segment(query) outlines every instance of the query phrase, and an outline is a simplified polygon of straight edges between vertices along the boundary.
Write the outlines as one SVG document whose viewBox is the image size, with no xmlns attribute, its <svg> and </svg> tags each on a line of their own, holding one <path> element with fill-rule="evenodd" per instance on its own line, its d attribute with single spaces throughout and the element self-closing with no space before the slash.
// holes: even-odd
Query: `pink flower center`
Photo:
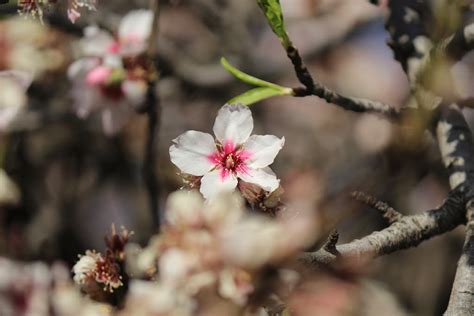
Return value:
<svg viewBox="0 0 474 316">
<path fill-rule="evenodd" d="M 245 150 L 240 146 L 235 146 L 232 141 L 228 140 L 223 146 L 219 144 L 217 147 L 217 151 L 209 156 L 208 158 L 221 172 L 221 179 L 224 180 L 232 174 L 235 175 L 238 173 L 248 173 L 248 167 L 245 162 L 251 157 L 251 153 Z"/>
</svg>

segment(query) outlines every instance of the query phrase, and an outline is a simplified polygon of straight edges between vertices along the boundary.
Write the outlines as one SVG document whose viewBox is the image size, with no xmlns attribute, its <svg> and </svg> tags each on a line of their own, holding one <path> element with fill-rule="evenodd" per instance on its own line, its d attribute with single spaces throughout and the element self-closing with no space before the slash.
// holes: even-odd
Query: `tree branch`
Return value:
<svg viewBox="0 0 474 316">
<path fill-rule="evenodd" d="M 157 179 L 155 164 L 156 164 L 157 154 L 156 150 L 158 138 L 157 137 L 160 128 L 161 112 L 161 106 L 156 91 L 156 84 L 158 80 L 158 76 L 156 66 L 156 44 L 159 28 L 159 19 L 160 7 L 159 0 L 151 0 L 150 3 L 153 13 L 152 29 L 148 43 L 147 56 L 149 63 L 149 75 L 147 92 L 144 110 L 147 116 L 148 123 L 147 128 L 147 137 L 145 147 L 143 169 L 143 175 L 148 193 L 150 206 L 150 210 L 153 223 L 153 229 L 159 231 L 160 227 L 159 200 L 159 187 Z"/>
<path fill-rule="evenodd" d="M 368 205 L 377 210 L 381 213 L 383 217 L 390 225 L 400 220 L 404 216 L 386 203 L 381 201 L 380 201 L 373 197 L 362 192 L 357 191 L 352 193 L 352 197 L 359 201 Z"/>
<path fill-rule="evenodd" d="M 442 234 L 455 228 L 465 222 L 464 209 L 464 198 L 458 191 L 454 191 L 439 209 L 426 211 L 416 215 L 405 216 L 385 229 L 373 233 L 361 239 L 350 242 L 336 247 L 340 258 L 361 259 L 369 259 L 417 246 L 423 241 Z M 317 266 L 326 264 L 336 260 L 337 256 L 328 257 L 328 252 L 323 249 L 310 253 L 306 253 L 301 256 L 302 261 L 313 266 Z"/>
<path fill-rule="evenodd" d="M 373 112 L 385 114 L 391 117 L 395 118 L 399 116 L 399 110 L 387 104 L 377 101 L 360 98 L 344 96 L 314 81 L 312 76 L 303 61 L 298 51 L 294 46 L 290 45 L 287 49 L 287 54 L 293 65 L 297 78 L 304 87 L 294 88 L 295 96 L 299 97 L 312 96 L 316 96 L 321 98 L 328 102 L 341 107 L 346 110 L 357 112 Z"/>
<path fill-rule="evenodd" d="M 449 174 L 450 186 L 453 188 L 458 188 L 462 190 L 466 201 L 464 208 L 467 212 L 466 236 L 462 254 L 459 261 L 446 315 L 470 315 L 474 314 L 474 145 L 470 128 L 467 124 L 461 111 L 457 106 L 453 104 L 446 108 L 441 112 L 436 131 L 438 141 L 442 156 L 443 161 Z"/>
</svg>

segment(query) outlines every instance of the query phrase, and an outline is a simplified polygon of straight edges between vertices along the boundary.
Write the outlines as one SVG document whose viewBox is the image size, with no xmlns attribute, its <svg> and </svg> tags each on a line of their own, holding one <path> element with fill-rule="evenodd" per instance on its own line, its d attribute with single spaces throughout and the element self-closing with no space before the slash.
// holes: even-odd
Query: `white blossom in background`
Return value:
<svg viewBox="0 0 474 316">
<path fill-rule="evenodd" d="M 20 13 L 26 15 L 38 18 L 42 21 L 44 13 L 52 7 L 52 6 L 57 5 L 58 0 L 19 0 L 18 3 Z M 74 24 L 81 15 L 80 10 L 83 8 L 90 10 L 96 10 L 97 0 L 67 0 L 67 13 L 69 20 Z"/>
<path fill-rule="evenodd" d="M 73 82 L 74 109 L 79 117 L 85 118 L 94 112 L 100 112 L 102 117 L 102 124 L 105 132 L 109 135 L 117 133 L 126 123 L 129 117 L 145 100 L 147 88 L 148 74 L 146 67 L 139 57 L 146 49 L 146 44 L 151 32 L 151 25 L 153 17 L 151 12 L 146 10 L 137 10 L 129 12 L 121 21 L 116 38 L 110 33 L 93 26 L 86 28 L 84 37 L 80 43 L 80 47 L 84 56 L 69 66 L 68 75 Z"/>
<path fill-rule="evenodd" d="M 16 118 L 20 115 L 27 103 L 27 99 L 26 92 L 32 81 L 32 76 L 28 73 L 22 71 L 10 70 L 0 71 L 0 131 L 4 132 L 7 131 Z"/>
<path fill-rule="evenodd" d="M 61 264 L 54 264 L 50 267 L 44 263 L 23 263 L 14 261 L 0 257 L 0 315 L 5 316 L 11 315 L 46 316 L 54 315 L 61 316 L 111 316 L 112 308 L 105 304 L 98 303 L 84 297 L 76 286 L 71 282 L 68 269 Z"/>
<path fill-rule="evenodd" d="M 0 54 L 0 69 L 4 70 L 11 69 L 24 71 L 32 75 L 35 80 L 42 80 L 45 76 L 62 71 L 66 64 L 68 53 L 64 42 L 64 38 L 58 30 L 46 26 L 33 19 L 27 19 L 17 16 L 0 19 L 0 47 L 2 47 Z"/>
<path fill-rule="evenodd" d="M 185 133 L 173 140 L 173 145 L 169 148 L 171 160 L 183 173 L 201 177 L 200 184 L 200 191 L 206 198 L 210 198 L 224 191 L 233 191 L 237 186 L 239 180 L 258 185 L 267 192 L 272 192 L 279 187 L 279 181 L 274 173 L 268 166 L 272 163 L 284 144 L 284 139 L 271 135 L 254 135 L 250 136 L 253 129 L 253 119 L 250 109 L 246 106 L 239 104 L 226 104 L 219 110 L 213 129 L 216 139 L 209 134 L 192 130 Z"/>
<path fill-rule="evenodd" d="M 307 214 L 289 214 L 284 218 L 271 219 L 246 213 L 241 196 L 237 194 L 223 193 L 206 202 L 198 192 L 181 190 L 170 195 L 167 202 L 165 217 L 166 221 L 161 234 L 151 240 L 146 248 L 137 251 L 137 245 L 129 244 L 128 249 L 133 251 L 133 255 L 127 255 L 127 267 L 133 267 L 134 274 L 157 281 L 141 282 L 135 283 L 137 289 L 132 289 L 125 310 L 142 311 L 144 315 L 182 315 L 176 312 L 183 306 L 187 306 L 185 315 L 192 314 L 197 305 L 199 310 L 205 309 L 206 302 L 201 302 L 202 295 L 218 295 L 224 306 L 231 308 L 247 306 L 249 297 L 258 286 L 259 274 L 268 263 L 274 266 L 285 259 L 290 258 L 313 242 L 317 231 L 313 218 Z M 147 292 L 147 288 L 163 295 L 158 301 L 156 295 Z M 226 315 L 231 313 L 221 312 Z"/>
</svg>

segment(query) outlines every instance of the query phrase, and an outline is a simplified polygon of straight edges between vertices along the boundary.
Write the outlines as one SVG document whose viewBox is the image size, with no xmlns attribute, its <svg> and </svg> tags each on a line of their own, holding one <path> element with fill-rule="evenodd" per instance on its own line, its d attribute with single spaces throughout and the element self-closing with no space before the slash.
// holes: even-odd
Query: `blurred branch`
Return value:
<svg viewBox="0 0 474 316">
<path fill-rule="evenodd" d="M 338 256 L 334 256 L 328 260 L 328 255 L 325 249 L 310 253 L 306 253 L 301 256 L 301 260 L 311 266 L 318 266 L 326 264 L 335 260 L 339 257 L 345 259 L 369 259 L 417 246 L 422 242 L 433 237 L 440 235 L 453 229 L 465 222 L 464 209 L 464 200 L 462 194 L 457 191 L 453 191 L 443 205 L 436 209 L 423 212 L 416 215 L 404 216 L 383 230 L 375 232 L 361 239 L 337 246 Z"/>
<path fill-rule="evenodd" d="M 380 201 L 373 197 L 362 192 L 357 191 L 352 193 L 352 197 L 361 202 L 366 204 L 379 211 L 382 215 L 385 220 L 390 224 L 392 224 L 400 220 L 403 216 L 403 215 L 388 205 L 387 203 Z"/>
<path fill-rule="evenodd" d="M 472 206 L 474 202 L 474 145 L 472 140 L 471 131 L 457 105 L 453 104 L 448 106 L 439 100 L 441 114 L 436 123 L 436 135 L 443 162 L 449 174 L 449 181 L 452 190 L 461 190 L 464 202 L 457 214 L 462 216 L 462 220 L 466 221 L 466 207 L 467 211 L 467 224 L 466 239 L 462 254 L 459 262 L 447 311 L 447 315 L 464 315 L 473 314 L 474 298 L 474 255 L 473 238 L 474 232 L 472 210 Z M 424 57 L 428 59 L 428 66 L 432 44 L 425 31 L 422 18 L 423 12 L 429 12 L 425 1 L 414 2 L 409 0 L 389 1 L 390 14 L 387 23 L 387 28 L 391 35 L 391 48 L 407 73 L 413 88 L 415 86 L 417 78 L 426 66 L 422 62 Z M 464 53 L 472 48 L 472 26 L 466 26 L 463 31 L 456 34 L 445 45 L 446 54 L 452 58 L 461 58 Z M 430 93 L 423 86 L 417 85 L 417 89 Z M 410 12 L 411 18 L 407 20 L 407 12 Z M 419 102 L 426 101 L 418 98 Z M 415 90 L 416 95 L 421 93 Z"/>
<path fill-rule="evenodd" d="M 156 44 L 159 28 L 159 19 L 160 7 L 159 0 L 151 0 L 150 3 L 153 14 L 152 29 L 148 43 L 147 54 L 150 66 L 150 76 L 148 80 L 148 85 L 145 106 L 145 111 L 148 121 L 148 126 L 147 137 L 145 147 L 143 170 L 143 175 L 149 196 L 150 210 L 153 222 L 153 228 L 159 231 L 160 227 L 159 200 L 160 195 L 156 169 L 157 149 L 158 133 L 160 128 L 161 112 L 161 107 L 156 90 L 156 84 L 158 80 L 158 75 L 156 67 L 156 63 L 157 51 Z"/>
</svg>

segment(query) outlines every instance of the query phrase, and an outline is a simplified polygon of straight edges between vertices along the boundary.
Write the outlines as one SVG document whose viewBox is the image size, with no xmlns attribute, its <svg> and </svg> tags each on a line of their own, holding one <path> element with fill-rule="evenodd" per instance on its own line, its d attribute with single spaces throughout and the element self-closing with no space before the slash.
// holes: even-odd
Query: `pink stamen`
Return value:
<svg viewBox="0 0 474 316">
<path fill-rule="evenodd" d="M 237 173 L 248 173 L 249 169 L 246 162 L 252 155 L 252 153 L 243 149 L 241 146 L 235 146 L 231 140 L 224 141 L 224 146 L 218 146 L 217 151 L 209 155 L 208 158 L 211 163 L 215 165 L 215 169 L 216 168 L 220 170 L 220 176 L 222 181 L 224 181 L 231 175 L 237 175 Z"/>
</svg>

